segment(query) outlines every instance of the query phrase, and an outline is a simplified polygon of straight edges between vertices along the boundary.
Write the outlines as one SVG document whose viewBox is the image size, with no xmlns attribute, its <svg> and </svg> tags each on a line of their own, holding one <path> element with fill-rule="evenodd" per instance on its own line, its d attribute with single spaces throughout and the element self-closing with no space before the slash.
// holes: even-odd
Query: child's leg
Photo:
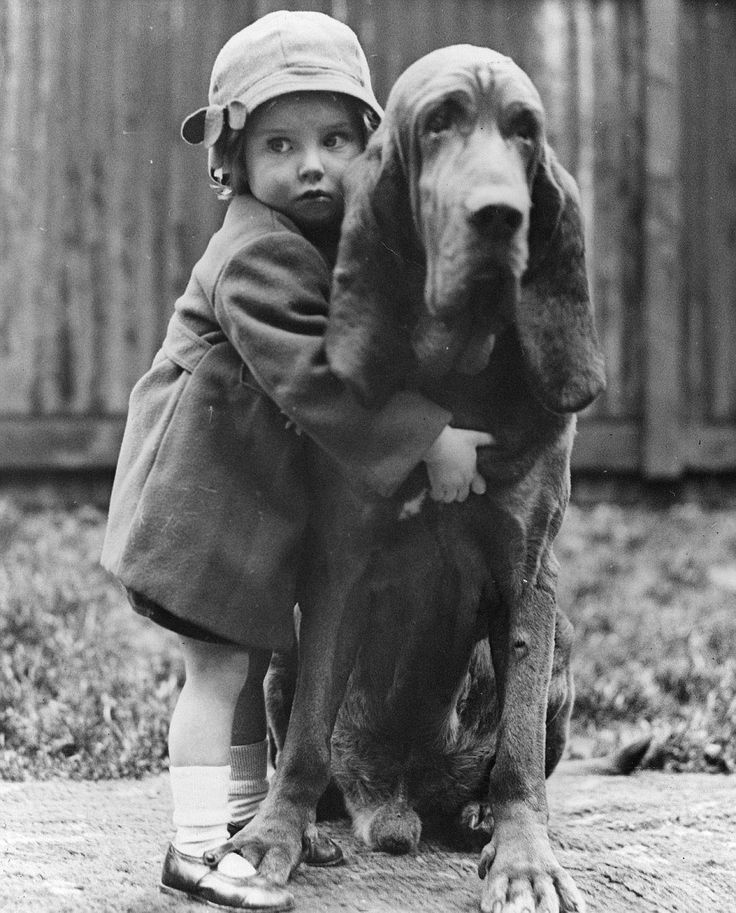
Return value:
<svg viewBox="0 0 736 913">
<path fill-rule="evenodd" d="M 231 777 L 229 787 L 230 822 L 240 828 L 254 817 L 268 790 L 267 770 L 268 754 L 267 727 L 263 683 L 271 657 L 270 651 L 252 649 L 249 654 L 248 675 L 237 702 L 233 724 L 230 754 Z"/>
<path fill-rule="evenodd" d="M 271 658 L 271 652 L 252 650 L 249 655 L 249 668 L 247 680 L 239 696 L 233 722 L 232 745 L 230 752 L 231 777 L 229 791 L 230 824 L 233 832 L 244 826 L 255 816 L 268 791 L 267 769 L 268 757 L 267 725 L 263 684 Z M 313 827 L 306 842 L 303 861 L 312 866 L 332 866 L 341 864 L 344 860 L 342 849 L 330 838 Z"/>
<path fill-rule="evenodd" d="M 227 842 L 229 759 L 230 738 L 236 702 L 248 672 L 248 653 L 239 646 L 216 644 L 182 638 L 186 680 L 172 718 L 169 737 L 170 767 L 176 834 L 165 858 L 161 878 L 162 890 L 216 906 L 265 911 L 290 911 L 294 905 L 291 893 L 257 876 L 252 865 L 236 853 L 222 850 L 209 860 L 205 853 Z"/>
<path fill-rule="evenodd" d="M 174 820 L 177 830 L 173 843 L 178 851 L 196 857 L 227 840 L 229 763 L 230 740 L 235 707 L 248 672 L 248 652 L 241 647 L 181 638 L 186 676 L 186 680 L 172 717 L 169 734 L 170 773 L 174 805 Z M 234 854 L 230 854 L 220 863 L 220 870 L 234 876 L 252 875 L 254 870 L 245 860 Z"/>
</svg>

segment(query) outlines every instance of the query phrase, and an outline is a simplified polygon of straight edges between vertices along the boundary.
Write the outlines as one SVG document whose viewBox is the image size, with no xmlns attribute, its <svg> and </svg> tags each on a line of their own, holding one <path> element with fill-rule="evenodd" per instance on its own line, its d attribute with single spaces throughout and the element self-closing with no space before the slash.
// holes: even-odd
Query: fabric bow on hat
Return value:
<svg viewBox="0 0 736 913">
<path fill-rule="evenodd" d="M 242 129 L 245 125 L 247 114 L 246 106 L 240 101 L 234 100 L 225 105 L 211 104 L 196 111 L 185 120 L 181 128 L 181 135 L 188 143 L 195 144 L 203 142 L 206 148 L 213 147 L 223 133 L 226 127 L 236 130 Z"/>
</svg>

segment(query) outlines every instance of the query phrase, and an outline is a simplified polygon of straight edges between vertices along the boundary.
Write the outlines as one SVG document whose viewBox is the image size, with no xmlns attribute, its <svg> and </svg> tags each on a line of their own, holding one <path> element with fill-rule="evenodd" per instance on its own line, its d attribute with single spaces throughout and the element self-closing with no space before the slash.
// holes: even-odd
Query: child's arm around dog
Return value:
<svg viewBox="0 0 736 913">
<path fill-rule="evenodd" d="M 481 494 L 486 486 L 476 471 L 476 446 L 492 443 L 489 434 L 450 427 L 451 414 L 413 391 L 397 393 L 382 409 L 366 409 L 329 368 L 323 347 L 328 316 L 329 270 L 316 247 L 283 223 L 252 240 L 233 256 L 222 271 L 214 291 L 215 312 L 223 329 L 237 350 L 253 379 L 290 419 L 343 467 L 348 475 L 355 476 L 383 495 L 391 494 L 420 460 L 426 463 L 433 499 L 448 501 L 466 499 L 470 489 Z M 234 200 L 230 205 L 258 205 Z"/>
</svg>

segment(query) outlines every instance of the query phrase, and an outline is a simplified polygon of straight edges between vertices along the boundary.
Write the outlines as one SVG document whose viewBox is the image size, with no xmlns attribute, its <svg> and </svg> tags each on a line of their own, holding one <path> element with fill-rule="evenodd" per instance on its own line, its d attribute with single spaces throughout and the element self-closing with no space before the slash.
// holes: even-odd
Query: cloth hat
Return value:
<svg viewBox="0 0 736 913">
<path fill-rule="evenodd" d="M 247 117 L 260 104 L 287 93 L 305 91 L 326 91 L 347 95 L 363 103 L 381 119 L 383 113 L 373 93 L 367 61 L 355 33 L 345 24 L 325 14 L 317 12 L 281 10 L 265 15 L 231 37 L 219 52 L 214 63 L 209 88 L 209 104 L 193 112 L 183 122 L 180 135 L 190 144 L 204 143 L 209 152 L 209 165 L 211 175 L 223 164 L 217 145 L 227 126 L 236 131 L 244 127 Z"/>
</svg>

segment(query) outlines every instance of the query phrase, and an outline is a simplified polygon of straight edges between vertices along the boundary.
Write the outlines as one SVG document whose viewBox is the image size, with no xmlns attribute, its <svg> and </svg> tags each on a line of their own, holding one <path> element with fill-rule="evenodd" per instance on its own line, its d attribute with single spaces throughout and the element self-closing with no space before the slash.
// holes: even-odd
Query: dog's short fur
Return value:
<svg viewBox="0 0 736 913">
<path fill-rule="evenodd" d="M 328 777 L 330 731 L 352 672 L 332 743 L 334 770 L 360 834 L 370 845 L 398 852 L 417 846 L 421 817 L 448 816 L 474 831 L 494 822 L 481 854 L 482 909 L 547 909 L 580 910 L 584 905 L 572 881 L 556 860 L 547 837 L 545 778 L 562 755 L 573 697 L 569 660 L 572 627 L 555 606 L 557 567 L 552 548 L 569 496 L 569 461 L 577 411 L 589 404 L 605 384 L 589 300 L 577 188 L 546 142 L 543 106 L 529 78 L 509 59 L 483 48 L 458 46 L 435 51 L 405 71 L 390 94 L 384 121 L 350 175 L 327 344 L 331 365 L 368 403 L 379 404 L 404 386 L 415 387 L 453 412 L 455 426 L 490 431 L 496 442 L 478 453 L 488 492 L 448 506 L 428 499 L 426 474 L 419 467 L 393 499 L 373 498 L 338 480 L 323 458 L 314 460 L 321 493 L 301 638 L 301 659 L 295 704 L 272 791 L 260 818 L 238 838 L 250 858 L 263 859 L 262 870 L 283 880 L 299 854 L 297 840 Z"/>
</svg>

